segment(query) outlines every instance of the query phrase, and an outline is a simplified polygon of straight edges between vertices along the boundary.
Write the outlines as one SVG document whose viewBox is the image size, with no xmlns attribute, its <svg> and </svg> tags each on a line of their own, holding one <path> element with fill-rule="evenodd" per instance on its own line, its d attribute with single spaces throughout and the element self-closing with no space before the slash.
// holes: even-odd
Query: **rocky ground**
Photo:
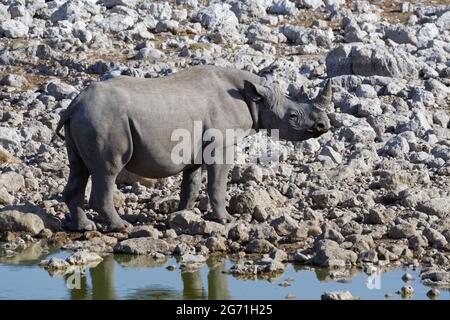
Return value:
<svg viewBox="0 0 450 320">
<path fill-rule="evenodd" d="M 282 271 L 286 261 L 336 268 L 355 266 L 367 268 L 376 265 L 424 265 L 423 280 L 431 284 L 450 285 L 450 6 L 446 0 L 401 2 L 392 1 L 298 0 L 232 0 L 220 1 L 186 0 L 164 1 L 120 0 L 29 1 L 25 0 L 0 0 L 0 207 L 1 251 L 8 256 L 37 239 L 46 239 L 51 244 L 86 253 L 69 261 L 52 261 L 50 267 L 66 266 L 98 257 L 92 253 L 117 252 L 154 255 L 179 254 L 185 266 L 203 263 L 207 255 L 216 252 L 235 254 L 242 258 L 229 272 L 238 274 L 263 274 Z M 110 234 L 95 232 L 76 234 L 63 233 L 67 208 L 60 198 L 69 172 L 64 141 L 52 138 L 60 113 L 89 82 L 121 75 L 140 77 L 160 77 L 199 63 L 232 66 L 270 77 L 291 95 L 304 99 L 314 97 L 328 78 L 332 79 L 334 104 L 328 109 L 333 129 L 325 135 L 299 143 L 279 142 L 276 149 L 280 162 L 262 167 L 248 161 L 231 169 L 228 187 L 229 211 L 237 220 L 224 226 L 201 218 L 208 210 L 207 194 L 203 188 L 196 210 L 177 212 L 180 176 L 157 180 L 144 179 L 124 172 L 119 178 L 115 203 L 121 215 L 135 226 L 130 232 Z M 257 148 L 260 136 L 248 140 L 250 148 Z M 245 258 L 259 253 L 261 259 Z M 97 215 L 90 210 L 89 216 L 95 220 Z"/>
</svg>

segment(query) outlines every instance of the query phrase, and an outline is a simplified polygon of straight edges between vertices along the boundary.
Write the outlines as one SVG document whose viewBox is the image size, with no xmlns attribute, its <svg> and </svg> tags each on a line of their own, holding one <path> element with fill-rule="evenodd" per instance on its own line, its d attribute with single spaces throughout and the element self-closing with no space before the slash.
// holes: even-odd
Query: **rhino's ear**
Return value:
<svg viewBox="0 0 450 320">
<path fill-rule="evenodd" d="M 306 102 L 310 100 L 309 96 L 306 90 L 305 85 L 302 85 L 299 90 L 297 94 L 296 95 L 296 99 L 300 102 Z"/>
<path fill-rule="evenodd" d="M 260 100 L 264 98 L 268 98 L 270 94 L 270 90 L 266 87 L 262 86 L 258 84 L 255 84 L 249 81 L 245 80 L 244 81 L 244 89 L 243 91 L 246 96 L 247 97 L 251 100 L 255 102 Z"/>
</svg>

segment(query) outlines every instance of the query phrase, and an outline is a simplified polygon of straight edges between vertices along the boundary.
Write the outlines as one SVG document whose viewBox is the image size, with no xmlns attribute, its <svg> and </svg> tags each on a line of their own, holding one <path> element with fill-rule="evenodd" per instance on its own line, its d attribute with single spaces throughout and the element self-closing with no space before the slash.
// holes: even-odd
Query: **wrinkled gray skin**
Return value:
<svg viewBox="0 0 450 320">
<path fill-rule="evenodd" d="M 98 212 L 108 232 L 126 229 L 130 225 L 120 218 L 113 204 L 113 195 L 116 177 L 123 168 L 144 177 L 155 178 L 168 177 L 183 171 L 179 209 L 192 208 L 201 186 L 201 164 L 175 164 L 171 159 L 171 151 L 178 141 L 170 141 L 173 130 L 183 128 L 193 132 L 193 120 L 202 121 L 204 128 L 229 129 L 279 129 L 279 138 L 298 141 L 318 136 L 330 129 L 329 119 L 323 109 L 331 100 L 331 84 L 313 101 L 302 103 L 284 95 L 278 88 L 264 86 L 265 79 L 246 71 L 209 66 L 191 68 L 163 78 L 152 79 L 125 77 L 118 77 L 102 82 L 95 82 L 82 91 L 65 112 L 58 125 L 57 132 L 64 126 L 66 144 L 70 166 L 70 174 L 64 193 L 64 200 L 71 213 L 71 230 L 95 230 L 95 224 L 87 218 L 83 209 L 85 188 L 90 175 L 92 179 L 92 190 L 90 204 Z M 232 219 L 225 209 L 226 182 L 230 164 L 211 164 L 207 166 L 208 181 L 207 188 L 212 209 L 209 219 L 224 223 Z"/>
</svg>

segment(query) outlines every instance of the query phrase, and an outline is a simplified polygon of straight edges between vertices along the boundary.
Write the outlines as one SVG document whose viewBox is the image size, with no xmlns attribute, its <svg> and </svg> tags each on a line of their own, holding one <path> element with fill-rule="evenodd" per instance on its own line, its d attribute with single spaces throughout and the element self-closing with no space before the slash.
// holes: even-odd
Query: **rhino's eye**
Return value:
<svg viewBox="0 0 450 320">
<path fill-rule="evenodd" d="M 302 113 L 299 111 L 294 111 L 289 114 L 289 120 L 293 122 L 297 122 L 298 123 L 302 118 Z"/>
</svg>

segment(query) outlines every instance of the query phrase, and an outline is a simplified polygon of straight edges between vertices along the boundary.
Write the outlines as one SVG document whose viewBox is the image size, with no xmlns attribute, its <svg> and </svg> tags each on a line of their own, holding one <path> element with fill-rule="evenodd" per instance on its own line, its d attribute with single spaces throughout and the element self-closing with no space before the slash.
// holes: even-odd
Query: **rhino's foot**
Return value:
<svg viewBox="0 0 450 320">
<path fill-rule="evenodd" d="M 75 232 L 93 231 L 97 230 L 96 225 L 94 222 L 86 218 L 84 219 L 80 219 L 76 221 L 71 221 L 68 225 L 68 229 Z"/>
<path fill-rule="evenodd" d="M 103 231 L 106 232 L 113 232 L 124 231 L 133 227 L 132 224 L 120 218 L 116 219 L 114 219 L 110 221 L 104 223 L 104 226 Z"/>
<path fill-rule="evenodd" d="M 206 220 L 208 220 L 224 224 L 228 223 L 234 220 L 234 219 L 229 213 L 225 212 L 217 213 L 219 212 L 211 212 L 202 217 Z"/>
</svg>

